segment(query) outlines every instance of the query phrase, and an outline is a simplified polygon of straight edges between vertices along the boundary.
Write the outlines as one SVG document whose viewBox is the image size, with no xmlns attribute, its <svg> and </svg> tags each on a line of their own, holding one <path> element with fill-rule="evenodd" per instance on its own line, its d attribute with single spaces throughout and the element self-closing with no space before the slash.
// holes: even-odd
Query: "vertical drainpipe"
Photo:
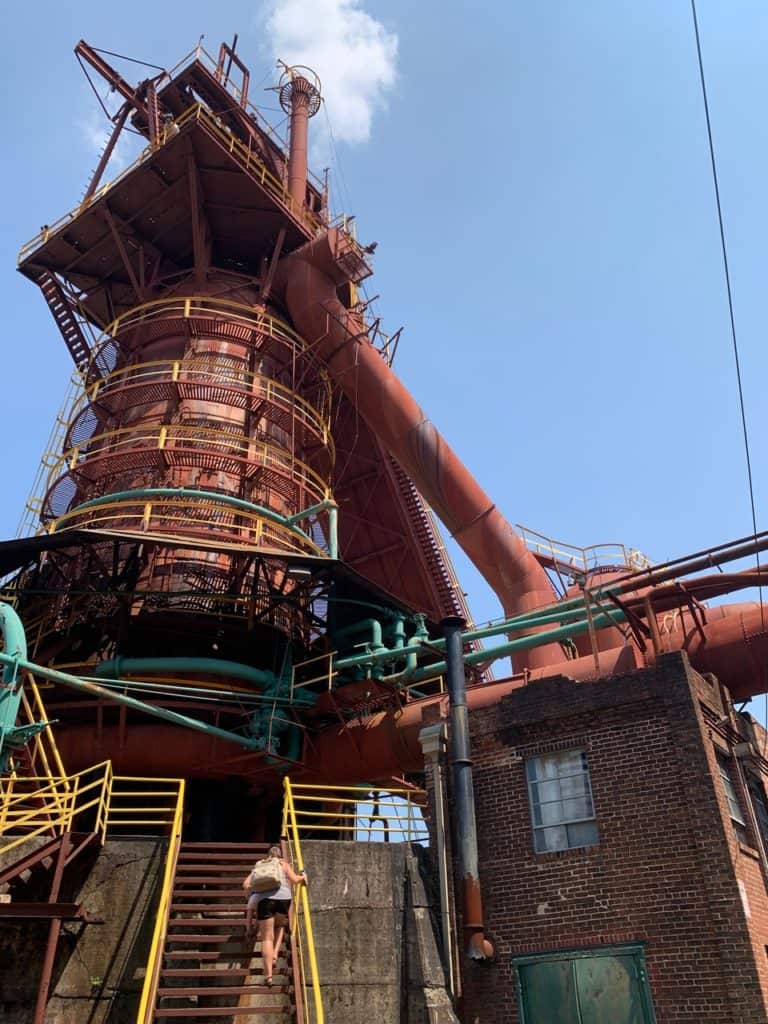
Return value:
<svg viewBox="0 0 768 1024">
<path fill-rule="evenodd" d="M 441 932 L 444 964 L 449 992 L 453 998 L 457 999 L 460 993 L 457 983 L 458 974 L 454 957 L 453 927 L 451 918 L 450 887 L 446 838 L 446 821 L 445 790 L 443 772 L 443 761 L 446 745 L 446 728 L 444 722 L 422 728 L 419 734 L 419 740 L 425 759 L 431 762 L 433 770 L 434 808 L 434 827 L 436 846 L 440 908 Z"/>
<path fill-rule="evenodd" d="M 473 960 L 491 959 L 494 954 L 493 947 L 484 934 L 481 890 L 479 879 L 477 839 L 468 716 L 461 629 L 467 624 L 461 616 L 450 616 L 441 621 L 446 643 L 446 671 L 450 709 L 452 762 L 454 766 L 455 826 L 462 891 L 462 912 L 467 954 Z"/>
</svg>

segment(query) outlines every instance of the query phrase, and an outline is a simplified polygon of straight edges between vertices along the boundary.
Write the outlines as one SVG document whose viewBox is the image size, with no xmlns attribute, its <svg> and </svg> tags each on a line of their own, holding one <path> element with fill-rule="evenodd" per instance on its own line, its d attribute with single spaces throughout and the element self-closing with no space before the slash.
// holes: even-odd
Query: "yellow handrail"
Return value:
<svg viewBox="0 0 768 1024">
<path fill-rule="evenodd" d="M 324 1018 L 316 953 L 307 889 L 306 884 L 299 887 L 296 918 L 303 919 L 306 938 L 306 954 L 309 964 L 309 973 L 312 990 L 315 1016 L 314 1024 L 324 1024 Z M 286 776 L 284 780 L 284 805 L 282 834 L 289 836 L 293 851 L 293 859 L 298 871 L 303 871 L 303 863 L 293 795 L 290 779 Z M 299 954 L 301 981 L 305 996 L 303 1004 L 306 1009 L 306 967 L 304 956 L 303 944 L 299 941 Z"/>
<path fill-rule="evenodd" d="M 121 332 L 157 319 L 166 320 L 175 316 L 185 320 L 191 320 L 208 315 L 223 317 L 220 328 L 242 325 L 260 335 L 276 340 L 300 353 L 309 354 L 305 340 L 283 321 L 252 306 L 235 300 L 203 295 L 178 295 L 165 298 L 150 300 L 126 310 L 108 324 L 94 344 L 94 348 L 97 352 L 107 339 L 116 337 Z"/>
<path fill-rule="evenodd" d="M 279 473 L 305 489 L 317 503 L 331 498 L 330 485 L 311 467 L 276 445 L 226 430 L 190 424 L 171 423 L 167 424 L 141 424 L 97 433 L 62 454 L 51 468 L 49 479 L 54 480 L 61 471 L 80 469 L 90 459 L 108 459 L 128 452 L 132 457 L 145 452 L 150 460 L 158 450 L 168 455 L 193 452 L 223 460 L 230 459 L 252 468 L 257 466 Z"/>
<path fill-rule="evenodd" d="M 105 404 L 112 395 L 149 385 L 154 390 L 167 385 L 170 393 L 186 385 L 215 388 L 222 397 L 217 399 L 218 404 L 226 404 L 227 395 L 232 395 L 228 402 L 238 409 L 242 407 L 243 395 L 253 402 L 267 401 L 281 411 L 289 415 L 332 449 L 333 441 L 330 435 L 330 412 L 325 413 L 288 387 L 265 375 L 234 367 L 223 360 L 193 356 L 175 360 L 159 360 L 129 365 L 105 375 L 94 384 L 87 386 L 73 404 L 69 417 L 70 425 L 80 416 L 85 408 L 98 401 Z"/>
<path fill-rule="evenodd" d="M 39 736 L 49 733 L 50 753 L 40 746 L 37 751 L 46 774 L 40 775 L 22 775 L 15 773 L 0 779 L 0 857 L 41 835 L 59 836 L 72 830 L 78 817 L 89 811 L 90 830 L 103 846 L 109 832 L 138 825 L 170 831 L 168 855 L 166 859 L 160 900 L 142 994 L 138 1021 L 142 1024 L 150 1024 L 158 984 L 162 950 L 166 935 L 171 893 L 181 839 L 185 786 L 184 779 L 119 776 L 113 773 L 112 762 L 107 760 L 71 775 L 65 772 L 49 725 Z M 48 719 L 35 680 L 28 679 L 30 698 L 23 694 L 23 713 L 29 721 Z"/>
<path fill-rule="evenodd" d="M 520 524 L 516 524 L 524 543 L 532 552 L 584 573 L 603 566 L 619 566 L 631 569 L 645 569 L 651 564 L 648 558 L 638 550 L 618 542 L 612 542 L 581 547 L 552 539 Z"/>
<path fill-rule="evenodd" d="M 113 529 L 144 534 L 157 534 L 177 527 L 180 535 L 193 535 L 201 532 L 207 537 L 223 533 L 234 539 L 239 539 L 252 545 L 292 551 L 298 551 L 318 557 L 328 557 L 328 552 L 308 537 L 303 537 L 288 527 L 246 510 L 229 510 L 211 501 L 186 496 L 179 498 L 162 498 L 149 502 L 127 499 L 118 500 L 83 509 L 75 508 L 47 524 L 45 532 L 52 533 L 67 529 Z"/>
<path fill-rule="evenodd" d="M 375 791 L 371 786 L 330 786 L 301 784 L 292 787 L 292 798 L 298 798 L 303 805 L 310 805 L 308 809 L 293 811 L 298 830 L 317 832 L 347 830 L 357 837 L 360 833 L 370 839 L 383 833 L 391 840 L 409 842 L 426 840 L 429 833 L 420 811 L 426 802 L 425 790 L 406 788 L 384 788 Z M 334 805 L 351 806 L 352 810 L 336 809 L 331 812 L 322 810 L 322 806 L 329 803 Z M 361 815 L 357 809 L 361 805 L 370 805 L 374 813 Z M 361 818 L 368 819 L 368 824 L 360 824 Z M 311 805 L 317 805 L 319 809 L 313 810 Z"/>
<path fill-rule="evenodd" d="M 173 820 L 160 897 L 137 1018 L 137 1024 L 150 1024 L 153 1019 L 163 951 L 168 925 L 173 885 L 181 842 L 185 780 L 178 780 L 178 792 L 175 812 Z"/>
</svg>

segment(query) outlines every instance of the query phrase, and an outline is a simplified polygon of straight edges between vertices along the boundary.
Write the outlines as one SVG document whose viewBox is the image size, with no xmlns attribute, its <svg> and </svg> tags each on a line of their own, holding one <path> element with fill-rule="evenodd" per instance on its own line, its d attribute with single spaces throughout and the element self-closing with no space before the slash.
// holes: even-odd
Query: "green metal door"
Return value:
<svg viewBox="0 0 768 1024">
<path fill-rule="evenodd" d="M 522 1021 L 526 1024 L 654 1024 L 655 1018 L 648 988 L 642 946 L 560 952 L 533 957 L 523 957 L 515 960 Z"/>
</svg>

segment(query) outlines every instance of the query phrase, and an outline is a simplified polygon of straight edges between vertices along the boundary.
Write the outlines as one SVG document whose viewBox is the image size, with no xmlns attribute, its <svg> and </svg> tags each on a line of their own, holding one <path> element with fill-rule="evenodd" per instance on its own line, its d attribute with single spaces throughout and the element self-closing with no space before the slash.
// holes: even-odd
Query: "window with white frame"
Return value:
<svg viewBox="0 0 768 1024">
<path fill-rule="evenodd" d="M 589 846 L 598 843 L 598 832 L 594 809 L 589 771 L 586 753 L 580 750 L 556 751 L 526 761 L 526 771 L 534 838 L 534 849 L 538 853 Z"/>
<path fill-rule="evenodd" d="M 717 755 L 719 770 L 733 827 L 738 839 L 742 842 L 747 842 L 747 829 L 740 803 L 733 784 L 728 761 L 723 756 Z"/>
</svg>

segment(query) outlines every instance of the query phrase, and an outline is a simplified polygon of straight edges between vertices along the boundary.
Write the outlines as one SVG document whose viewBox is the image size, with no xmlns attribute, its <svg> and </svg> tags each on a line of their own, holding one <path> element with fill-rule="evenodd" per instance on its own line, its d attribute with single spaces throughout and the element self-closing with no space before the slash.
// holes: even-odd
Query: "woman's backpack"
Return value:
<svg viewBox="0 0 768 1024">
<path fill-rule="evenodd" d="M 276 889 L 282 884 L 281 861 L 275 858 L 270 858 L 256 862 L 249 878 L 249 885 L 251 892 L 264 892 Z"/>
</svg>

